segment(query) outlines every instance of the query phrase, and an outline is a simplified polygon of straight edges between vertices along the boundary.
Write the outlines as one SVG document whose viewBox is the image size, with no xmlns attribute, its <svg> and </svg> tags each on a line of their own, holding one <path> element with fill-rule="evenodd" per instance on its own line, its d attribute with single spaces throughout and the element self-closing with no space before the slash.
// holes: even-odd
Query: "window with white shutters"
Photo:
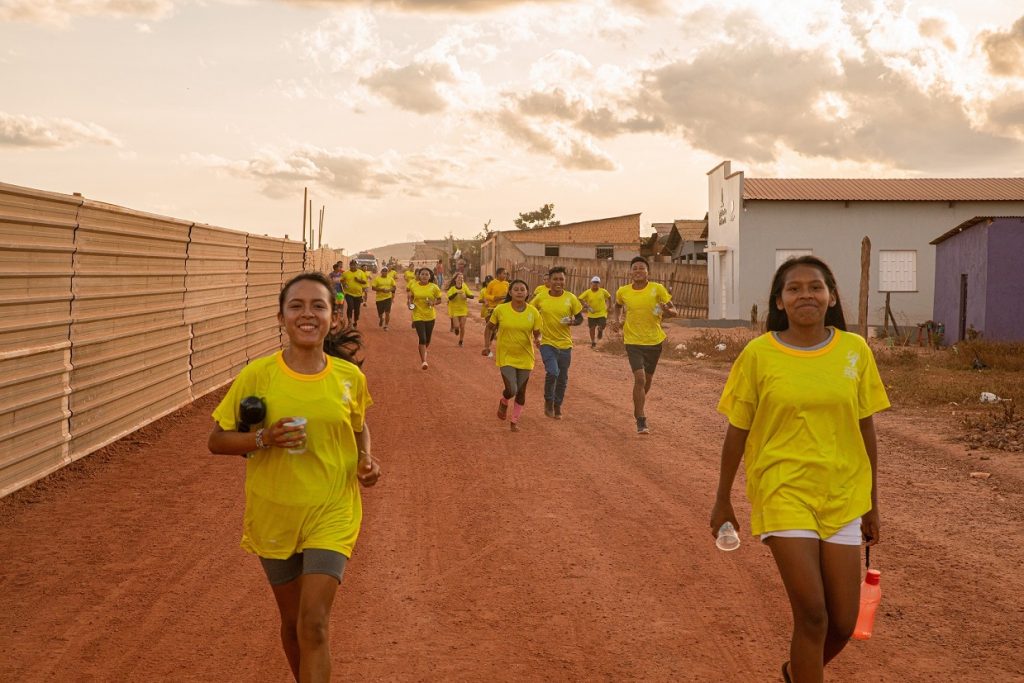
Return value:
<svg viewBox="0 0 1024 683">
<path fill-rule="evenodd" d="M 916 250 L 880 250 L 879 255 L 879 292 L 917 292 Z"/>
<path fill-rule="evenodd" d="M 775 254 L 775 268 L 778 269 L 787 259 L 813 254 L 813 250 L 809 249 L 776 249 Z"/>
</svg>

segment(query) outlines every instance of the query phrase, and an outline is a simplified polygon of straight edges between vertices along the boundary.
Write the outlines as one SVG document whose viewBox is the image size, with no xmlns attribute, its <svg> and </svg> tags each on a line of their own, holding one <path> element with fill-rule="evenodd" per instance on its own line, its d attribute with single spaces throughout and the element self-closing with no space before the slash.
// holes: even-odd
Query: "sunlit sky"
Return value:
<svg viewBox="0 0 1024 683">
<path fill-rule="evenodd" d="M 473 235 L 489 220 L 492 229 L 508 229 L 517 215 L 551 202 L 563 223 L 640 212 L 642 224 L 703 216 L 707 208 L 706 172 L 726 158 L 751 177 L 1024 176 L 1024 4 L 1003 0 L 864 0 L 556 2 L 413 0 L 368 3 L 321 0 L 0 0 L 0 182 L 84 196 L 156 213 L 269 235 L 301 235 L 303 187 L 309 187 L 316 211 L 325 206 L 324 242 L 353 251 L 401 241 Z"/>
</svg>

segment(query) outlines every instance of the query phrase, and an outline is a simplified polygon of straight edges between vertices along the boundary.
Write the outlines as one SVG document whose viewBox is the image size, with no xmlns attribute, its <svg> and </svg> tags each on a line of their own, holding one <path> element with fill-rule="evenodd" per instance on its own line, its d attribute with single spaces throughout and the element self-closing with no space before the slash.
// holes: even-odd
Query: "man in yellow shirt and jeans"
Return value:
<svg viewBox="0 0 1024 683">
<path fill-rule="evenodd" d="M 645 435 L 650 433 L 645 414 L 645 398 L 650 389 L 654 373 L 661 355 L 663 343 L 667 336 L 661 326 L 661 320 L 665 317 L 675 316 L 676 312 L 671 303 L 671 296 L 663 285 L 649 281 L 649 264 L 642 256 L 632 258 L 630 269 L 631 283 L 618 288 L 615 297 L 616 304 L 614 313 L 609 324 L 613 331 L 618 330 L 622 309 L 626 311 L 623 334 L 627 355 L 634 380 L 632 393 L 637 433 Z"/>
<path fill-rule="evenodd" d="M 582 305 L 575 295 L 565 290 L 566 273 L 564 267 L 554 267 L 549 270 L 547 289 L 534 298 L 533 305 L 540 311 L 542 324 L 540 352 L 545 368 L 545 416 L 562 419 L 561 409 L 567 385 L 573 342 L 570 327 L 582 324 Z"/>
</svg>

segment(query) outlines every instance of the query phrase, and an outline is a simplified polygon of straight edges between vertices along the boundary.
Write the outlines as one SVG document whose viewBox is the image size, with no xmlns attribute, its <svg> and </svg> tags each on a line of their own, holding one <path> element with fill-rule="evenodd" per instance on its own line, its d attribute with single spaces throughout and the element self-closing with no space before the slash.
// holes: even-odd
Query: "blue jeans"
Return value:
<svg viewBox="0 0 1024 683">
<path fill-rule="evenodd" d="M 540 345 L 540 354 L 546 371 L 544 393 L 545 401 L 550 401 L 557 405 L 561 405 L 564 399 L 568 378 L 569 369 L 571 362 L 571 348 L 565 349 L 559 349 L 549 345 Z"/>
</svg>

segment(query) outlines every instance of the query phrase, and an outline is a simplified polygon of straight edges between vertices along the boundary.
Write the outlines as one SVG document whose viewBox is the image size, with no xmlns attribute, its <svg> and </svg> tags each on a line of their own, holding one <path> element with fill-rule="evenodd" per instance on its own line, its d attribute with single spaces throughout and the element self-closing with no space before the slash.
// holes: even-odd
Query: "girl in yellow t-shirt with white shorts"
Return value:
<svg viewBox="0 0 1024 683">
<path fill-rule="evenodd" d="M 870 349 L 862 338 L 847 331 L 834 275 L 826 264 L 811 255 L 785 261 L 775 273 L 769 299 L 768 332 L 749 343 L 734 363 L 717 409 L 728 418 L 718 490 L 710 521 L 713 536 L 727 522 L 739 528 L 731 502 L 731 488 L 741 460 L 745 463 L 748 496 L 751 503 L 751 532 L 770 547 L 790 600 L 794 621 L 789 660 L 782 665 L 784 681 L 822 680 L 824 666 L 843 650 L 855 627 L 859 606 L 861 536 L 871 545 L 878 542 L 880 529 L 877 494 L 877 449 L 872 415 L 890 406 Z"/>
<path fill-rule="evenodd" d="M 362 515 L 359 485 L 372 486 L 379 478 L 380 470 L 370 453 L 370 437 L 364 414 L 372 403 L 364 375 L 354 363 L 324 354 L 323 345 L 332 323 L 333 287 L 324 274 L 307 271 L 291 279 L 280 292 L 278 319 L 291 342 L 284 350 L 256 360 L 244 367 L 213 414 L 216 423 L 207 443 L 211 453 L 246 456 L 245 500 L 242 548 L 259 556 L 280 610 L 282 645 L 296 681 L 301 669 L 313 680 L 329 680 L 331 667 L 328 632 L 331 606 L 360 530 Z M 252 424 L 243 424 L 241 401 L 251 402 L 260 398 L 266 410 L 263 419 L 247 418 Z M 346 338 L 334 340 L 333 349 L 346 349 L 358 344 L 358 333 L 349 331 Z"/>
</svg>

